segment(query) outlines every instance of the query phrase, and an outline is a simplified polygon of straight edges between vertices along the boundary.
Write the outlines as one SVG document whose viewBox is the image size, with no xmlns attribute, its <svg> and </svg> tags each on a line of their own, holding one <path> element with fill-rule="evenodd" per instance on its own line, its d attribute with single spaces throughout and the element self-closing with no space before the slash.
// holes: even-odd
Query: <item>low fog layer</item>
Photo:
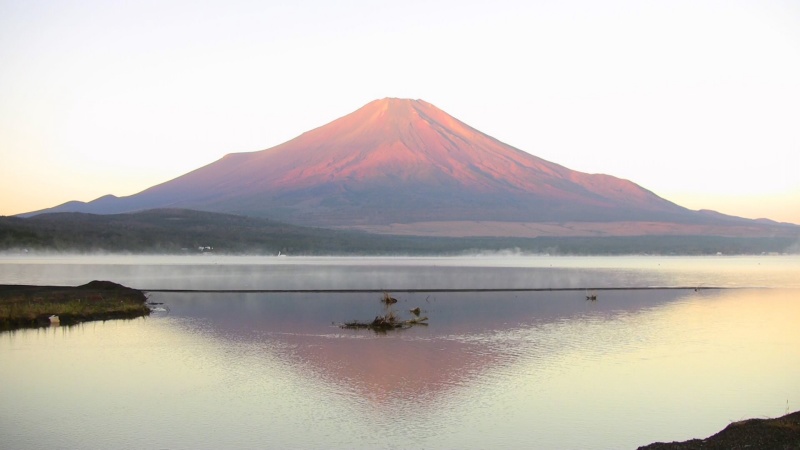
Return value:
<svg viewBox="0 0 800 450">
<path fill-rule="evenodd" d="M 620 287 L 712 287 L 750 287 L 754 286 L 799 287 L 800 260 L 791 256 L 644 257 L 640 256 L 606 257 L 505 256 L 499 257 L 477 256 L 465 257 L 241 257 L 208 255 L 202 256 L 80 256 L 22 257 L 0 257 L 0 284 L 19 284 L 80 285 L 92 280 L 109 280 L 140 289 L 236 290 L 331 290 L 344 289 L 363 290 L 486 289 L 582 289 Z"/>
</svg>

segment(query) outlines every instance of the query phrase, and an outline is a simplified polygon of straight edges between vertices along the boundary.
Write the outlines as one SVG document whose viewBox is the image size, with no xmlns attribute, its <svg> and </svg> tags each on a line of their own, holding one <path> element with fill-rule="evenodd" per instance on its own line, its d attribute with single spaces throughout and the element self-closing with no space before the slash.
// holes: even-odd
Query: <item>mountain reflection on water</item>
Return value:
<svg viewBox="0 0 800 450">
<path fill-rule="evenodd" d="M 351 319 L 368 320 L 384 311 L 378 293 L 152 293 L 151 301 L 162 302 L 170 311 L 141 320 L 86 323 L 80 326 L 0 333 L 0 433 L 10 448 L 76 447 L 251 448 L 633 448 L 654 441 L 680 440 L 711 435 L 735 419 L 780 415 L 800 402 L 800 374 L 799 289 L 678 290 L 599 290 L 597 302 L 586 301 L 583 291 L 531 292 L 392 292 L 399 302 L 392 307 L 403 316 L 418 305 L 430 319 L 430 324 L 381 334 L 366 330 L 345 330 L 335 325 Z M 400 279 L 420 271 L 394 267 Z M 485 270 L 503 284 L 504 270 Z M 458 272 L 427 267 L 432 276 Z M 673 280 L 667 270 L 654 276 Z M 614 278 L 616 269 L 600 268 Z"/>
<path fill-rule="evenodd" d="M 401 316 L 410 317 L 409 309 L 419 306 L 430 319 L 430 324 L 390 332 L 384 335 L 367 330 L 357 331 L 340 329 L 337 325 L 356 318 L 367 321 L 386 311 L 375 293 L 321 294 L 154 294 L 152 298 L 169 305 L 173 315 L 195 318 L 208 324 L 207 331 L 221 338 L 238 343 L 273 341 L 282 343 L 281 348 L 293 350 L 283 355 L 325 374 L 325 378 L 346 385 L 346 389 L 378 403 L 396 401 L 425 403 L 435 399 L 438 394 L 488 372 L 504 371 L 504 366 L 514 363 L 522 350 L 532 357 L 535 351 L 556 352 L 576 343 L 575 338 L 524 348 L 531 340 L 548 338 L 545 331 L 568 323 L 573 327 L 614 320 L 621 315 L 635 314 L 681 298 L 686 292 L 659 290 L 644 293 L 637 291 L 617 291 L 605 293 L 603 302 L 586 302 L 581 292 L 397 293 L 399 302 L 391 307 Z"/>
</svg>

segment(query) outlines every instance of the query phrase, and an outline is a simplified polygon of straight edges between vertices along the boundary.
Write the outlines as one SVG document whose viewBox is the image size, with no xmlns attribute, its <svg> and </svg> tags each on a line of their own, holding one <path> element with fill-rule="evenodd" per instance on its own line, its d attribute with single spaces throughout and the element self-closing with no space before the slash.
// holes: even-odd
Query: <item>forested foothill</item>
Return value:
<svg viewBox="0 0 800 450">
<path fill-rule="evenodd" d="M 370 234 L 363 232 L 298 226 L 265 219 L 181 209 L 159 209 L 127 214 L 100 215 L 80 213 L 60 213 L 42 214 L 28 218 L 0 217 L 0 251 L 15 253 L 41 253 L 46 252 L 77 253 L 189 254 L 211 252 L 219 254 L 286 255 L 463 255 L 492 253 L 513 254 L 587 255 L 655 254 L 660 255 L 689 255 L 797 253 L 800 249 L 797 238 L 785 237 L 645 236 L 606 237 L 546 237 L 526 238 L 504 237 L 475 237 L 453 238 Z"/>
</svg>

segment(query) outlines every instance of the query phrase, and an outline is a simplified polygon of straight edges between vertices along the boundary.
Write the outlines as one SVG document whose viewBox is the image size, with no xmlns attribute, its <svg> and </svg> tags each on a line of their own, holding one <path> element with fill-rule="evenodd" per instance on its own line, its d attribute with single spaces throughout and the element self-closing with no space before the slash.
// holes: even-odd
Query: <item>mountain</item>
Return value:
<svg viewBox="0 0 800 450">
<path fill-rule="evenodd" d="M 678 230 L 677 234 L 726 234 L 718 228 L 737 228 L 736 235 L 775 226 L 720 214 L 700 213 L 678 206 L 629 181 L 607 175 L 581 173 L 537 157 L 503 143 L 463 123 L 430 104 L 420 100 L 384 99 L 371 102 L 354 112 L 275 147 L 255 152 L 229 154 L 213 163 L 129 197 L 105 196 L 88 203 L 70 202 L 42 212 L 84 212 L 102 214 L 120 213 L 159 208 L 183 208 L 267 218 L 298 224 L 325 227 L 359 228 L 377 232 L 391 232 L 400 228 L 409 234 L 426 234 L 425 228 L 454 232 L 476 222 L 496 224 L 497 235 L 525 235 L 518 227 L 546 234 L 542 226 L 532 228 L 523 224 L 555 224 L 550 234 L 569 234 L 569 230 L 582 229 L 589 235 L 644 234 Z M 643 224 L 650 224 L 650 233 Z"/>
</svg>

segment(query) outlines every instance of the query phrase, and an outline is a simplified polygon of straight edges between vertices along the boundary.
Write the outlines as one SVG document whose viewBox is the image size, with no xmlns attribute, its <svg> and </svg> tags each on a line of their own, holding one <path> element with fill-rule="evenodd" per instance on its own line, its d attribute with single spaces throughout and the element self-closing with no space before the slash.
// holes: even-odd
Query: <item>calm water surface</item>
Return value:
<svg viewBox="0 0 800 450">
<path fill-rule="evenodd" d="M 368 320 L 383 311 L 377 293 L 152 293 L 150 298 L 168 309 L 145 319 L 88 323 L 77 326 L 0 333 L 0 433 L 4 448 L 359 448 L 633 448 L 647 443 L 709 436 L 736 419 L 776 415 L 800 408 L 800 262 L 797 257 L 701 258 L 352 258 L 203 258 L 114 257 L 0 258 L 0 283 L 79 285 L 93 279 L 109 279 L 144 289 L 397 289 L 395 310 L 402 315 L 420 305 L 431 324 L 385 334 L 339 328 L 336 323 L 354 319 Z M 597 302 L 586 302 L 583 291 L 505 292 L 403 292 L 399 289 L 486 288 L 572 288 L 718 286 L 736 289 L 599 290 Z"/>
</svg>

